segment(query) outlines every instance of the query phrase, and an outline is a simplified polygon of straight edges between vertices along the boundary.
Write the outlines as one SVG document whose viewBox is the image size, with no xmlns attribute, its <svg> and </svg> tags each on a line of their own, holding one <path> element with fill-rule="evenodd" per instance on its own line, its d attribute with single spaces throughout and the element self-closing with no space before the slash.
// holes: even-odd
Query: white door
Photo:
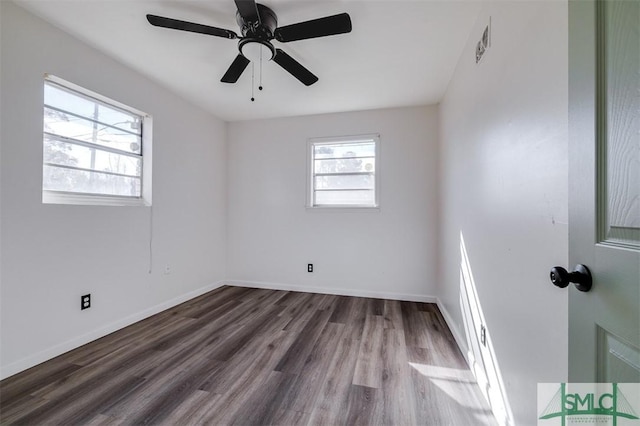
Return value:
<svg viewBox="0 0 640 426">
<path fill-rule="evenodd" d="M 573 285 L 569 285 L 569 382 L 640 382 L 640 0 L 573 0 L 569 4 L 569 267 L 584 263 L 590 270 L 593 278 L 593 288 L 588 292 L 578 291 Z"/>
</svg>

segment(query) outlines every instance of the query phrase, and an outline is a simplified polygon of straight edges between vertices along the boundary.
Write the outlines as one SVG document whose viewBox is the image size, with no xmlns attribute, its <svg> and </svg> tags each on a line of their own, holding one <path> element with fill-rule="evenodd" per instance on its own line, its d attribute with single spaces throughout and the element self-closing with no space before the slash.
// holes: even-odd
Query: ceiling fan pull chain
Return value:
<svg viewBox="0 0 640 426">
<path fill-rule="evenodd" d="M 251 101 L 254 102 L 255 100 L 254 95 L 254 91 L 255 69 L 253 61 L 251 64 L 252 66 L 252 75 L 251 92 L 252 92 Z"/>
<path fill-rule="evenodd" d="M 263 71 L 262 64 L 262 52 L 263 50 L 261 46 L 260 51 L 260 61 L 259 80 L 259 85 L 258 89 L 261 91 L 263 90 L 262 81 L 262 69 Z"/>
</svg>

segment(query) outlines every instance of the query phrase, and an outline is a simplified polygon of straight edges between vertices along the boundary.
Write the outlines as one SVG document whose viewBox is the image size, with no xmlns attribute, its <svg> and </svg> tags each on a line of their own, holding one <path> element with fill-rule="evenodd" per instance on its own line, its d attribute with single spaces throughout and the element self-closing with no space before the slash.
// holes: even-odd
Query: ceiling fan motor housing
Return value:
<svg viewBox="0 0 640 426">
<path fill-rule="evenodd" d="M 236 20 L 241 29 L 243 37 L 238 43 L 238 48 L 242 55 L 251 60 L 255 60 L 262 50 L 261 46 L 267 47 L 271 55 L 265 60 L 271 60 L 275 56 L 276 51 L 270 40 L 274 38 L 274 33 L 277 27 L 277 16 L 271 9 L 261 4 L 256 4 L 258 13 L 259 21 L 251 22 L 246 21 L 240 14 L 240 12 L 236 12 Z"/>
<path fill-rule="evenodd" d="M 259 19 L 259 21 L 253 22 L 246 22 L 238 11 L 236 14 L 236 20 L 240 28 L 243 37 L 255 39 L 258 41 L 268 41 L 274 38 L 274 33 L 277 27 L 277 16 L 273 10 L 261 4 L 256 3 Z"/>
</svg>

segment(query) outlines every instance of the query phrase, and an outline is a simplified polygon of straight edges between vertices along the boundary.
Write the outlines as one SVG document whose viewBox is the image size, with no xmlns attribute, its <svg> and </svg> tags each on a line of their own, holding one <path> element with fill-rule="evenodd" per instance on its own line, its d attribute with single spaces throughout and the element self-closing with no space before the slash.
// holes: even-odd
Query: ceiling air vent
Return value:
<svg viewBox="0 0 640 426">
<path fill-rule="evenodd" d="M 480 62 L 484 56 L 491 44 L 490 41 L 490 36 L 491 20 L 489 20 L 489 24 L 485 28 L 482 34 L 481 38 L 478 42 L 476 46 L 475 58 L 476 64 L 480 63 Z"/>
</svg>

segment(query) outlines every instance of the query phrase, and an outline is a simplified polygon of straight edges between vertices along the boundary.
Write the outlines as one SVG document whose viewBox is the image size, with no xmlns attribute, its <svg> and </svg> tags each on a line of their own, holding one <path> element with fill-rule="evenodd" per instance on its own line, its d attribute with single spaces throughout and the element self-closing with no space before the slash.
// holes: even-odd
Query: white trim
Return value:
<svg viewBox="0 0 640 426">
<path fill-rule="evenodd" d="M 459 348 L 463 355 L 468 366 L 470 366 L 468 355 L 468 350 L 467 343 L 466 339 L 457 326 L 448 310 L 439 298 L 436 298 L 436 303 L 446 322 Z"/>
<path fill-rule="evenodd" d="M 152 196 L 153 154 L 153 119 L 150 115 L 146 115 L 141 124 L 143 126 L 142 131 L 142 152 L 143 162 L 142 169 L 141 196 L 145 206 L 152 206 Z"/>
<path fill-rule="evenodd" d="M 111 323 L 105 326 L 44 350 L 36 354 L 27 357 L 2 367 L 0 371 L 0 380 L 8 377 L 46 361 L 83 345 L 91 342 L 139 321 L 166 310 L 224 285 L 224 282 L 220 281 L 181 295 L 169 300 L 124 318 Z"/>
<path fill-rule="evenodd" d="M 109 206 L 149 206 L 152 205 L 143 198 L 135 197 L 127 197 L 109 196 L 98 194 L 86 194 L 61 192 L 42 190 L 42 204 L 57 204 L 80 205 Z"/>
<path fill-rule="evenodd" d="M 306 206 L 307 212 L 331 211 L 347 212 L 380 212 L 380 207 L 367 206 L 347 205 L 342 206 L 338 205 L 334 205 L 330 206 L 316 206 L 312 207 L 310 206 Z"/>
<path fill-rule="evenodd" d="M 364 134 L 345 135 L 339 136 L 317 137 L 313 137 L 309 138 L 309 140 L 319 144 L 347 143 L 350 142 L 356 143 L 367 142 L 380 138 L 380 133 L 366 133 Z"/>
<path fill-rule="evenodd" d="M 293 291 L 311 293 L 330 294 L 337 295 L 361 297 L 376 298 L 394 300 L 409 301 L 429 303 L 437 303 L 437 297 L 425 295 L 384 292 L 370 291 L 353 289 L 335 288 L 319 287 L 268 282 L 247 281 L 235 280 L 227 280 L 223 283 L 230 286 L 256 288 L 275 290 Z"/>
<path fill-rule="evenodd" d="M 65 89 L 73 91 L 82 96 L 92 98 L 108 107 L 114 107 L 123 110 L 123 112 L 129 113 L 143 117 L 150 117 L 147 113 L 130 106 L 117 101 L 71 82 L 64 79 L 48 73 L 44 73 L 44 81 L 49 81 Z"/>
</svg>

